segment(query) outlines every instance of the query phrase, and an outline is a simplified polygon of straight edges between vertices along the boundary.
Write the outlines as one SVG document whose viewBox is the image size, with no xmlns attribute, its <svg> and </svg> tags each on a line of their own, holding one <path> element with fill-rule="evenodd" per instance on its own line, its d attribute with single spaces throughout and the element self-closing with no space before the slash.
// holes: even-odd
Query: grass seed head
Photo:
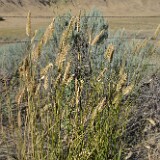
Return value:
<svg viewBox="0 0 160 160">
<path fill-rule="evenodd" d="M 52 37 L 54 30 L 54 23 L 55 19 L 53 19 L 53 20 L 46 30 L 43 36 L 44 45 L 45 44 L 46 44 L 51 37 Z"/>
<path fill-rule="evenodd" d="M 54 86 L 57 86 L 60 82 L 62 75 L 60 72 L 56 79 L 54 83 Z"/>
<path fill-rule="evenodd" d="M 151 38 L 154 40 L 156 40 L 160 32 L 160 24 L 159 24 L 155 32 L 153 37 Z"/>
<path fill-rule="evenodd" d="M 64 61 L 66 60 L 66 55 L 67 57 L 68 52 L 70 49 L 70 45 L 66 45 L 66 47 L 65 45 L 61 52 L 57 55 L 56 62 L 56 66 L 59 68 L 57 69 L 61 69 Z"/>
<path fill-rule="evenodd" d="M 133 50 L 133 54 L 138 53 L 140 53 L 141 49 L 146 48 L 144 47 L 148 44 L 148 40 L 146 38 L 144 41 L 140 42 L 138 42 Z"/>
<path fill-rule="evenodd" d="M 81 9 L 79 12 L 79 17 L 78 15 L 76 23 L 77 27 L 75 28 L 77 28 L 77 32 L 80 32 L 80 27 L 81 15 Z"/>
<path fill-rule="evenodd" d="M 31 43 L 32 45 L 35 40 L 38 30 L 35 30 L 34 34 L 31 40 Z"/>
<path fill-rule="evenodd" d="M 73 76 L 70 76 L 69 78 L 65 80 L 65 82 L 66 86 L 70 84 L 69 83 L 73 80 Z"/>
<path fill-rule="evenodd" d="M 32 59 L 35 63 L 37 60 L 41 55 L 42 48 L 44 43 L 43 42 L 42 40 L 41 40 L 32 52 L 32 55 L 33 59 Z"/>
<path fill-rule="evenodd" d="M 114 47 L 111 43 L 110 46 L 109 44 L 105 53 L 104 58 L 106 59 L 111 63 L 113 56 L 114 51 Z"/>
<path fill-rule="evenodd" d="M 125 96 L 127 95 L 133 90 L 134 86 L 135 85 L 130 85 L 126 87 L 127 88 L 122 89 L 122 93 L 124 97 Z"/>
<path fill-rule="evenodd" d="M 26 89 L 25 87 L 21 89 L 18 94 L 16 98 L 18 100 L 16 100 L 18 105 L 20 105 L 21 101 L 22 102 Z"/>
<path fill-rule="evenodd" d="M 106 101 L 106 97 L 102 99 L 94 109 L 91 115 L 91 119 L 90 117 L 92 124 L 92 126 L 95 118 L 96 118 L 97 114 L 101 112 L 103 109 Z"/>
<path fill-rule="evenodd" d="M 70 38 L 71 37 L 74 26 L 76 21 L 75 17 L 72 17 L 67 28 L 63 31 L 60 41 L 59 46 L 60 50 L 63 50 L 63 47 L 67 45 L 69 37 Z"/>
<path fill-rule="evenodd" d="M 69 77 L 69 73 L 71 65 L 71 62 L 68 62 L 65 70 L 62 82 L 65 82 Z"/>
<path fill-rule="evenodd" d="M 46 75 L 51 68 L 53 68 L 53 64 L 51 63 L 50 62 L 47 66 L 40 71 L 41 76 L 42 76 Z"/>
<path fill-rule="evenodd" d="M 49 87 L 49 78 L 50 77 L 46 76 L 44 81 L 44 85 L 43 85 L 46 91 Z"/>
<path fill-rule="evenodd" d="M 36 88 L 35 94 L 36 96 L 40 93 L 41 83 L 39 83 Z"/>
<path fill-rule="evenodd" d="M 104 76 L 104 75 L 107 70 L 107 68 L 104 68 L 101 72 L 97 78 L 97 81 L 101 81 L 101 80 Z"/>
<path fill-rule="evenodd" d="M 122 91 L 121 90 L 127 79 L 127 75 L 128 74 L 124 73 L 120 75 L 120 78 L 116 88 L 116 92 Z"/>
<path fill-rule="evenodd" d="M 92 46 L 96 45 L 104 34 L 105 32 L 105 30 L 103 30 L 97 35 L 96 36 L 91 43 L 91 47 Z"/>
</svg>

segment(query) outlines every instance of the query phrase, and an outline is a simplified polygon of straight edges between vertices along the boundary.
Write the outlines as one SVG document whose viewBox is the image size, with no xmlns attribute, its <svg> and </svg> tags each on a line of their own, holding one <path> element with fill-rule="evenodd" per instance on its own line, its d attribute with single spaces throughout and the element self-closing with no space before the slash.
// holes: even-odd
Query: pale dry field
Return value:
<svg viewBox="0 0 160 160">
<path fill-rule="evenodd" d="M 151 36 L 154 32 L 160 22 L 160 17 L 143 17 L 145 18 L 139 17 L 106 17 L 106 21 L 108 21 L 109 25 L 109 29 L 114 32 L 119 29 L 123 29 L 123 28 L 129 33 L 135 33 L 139 34 L 141 38 L 143 38 Z M 25 38 L 25 28 L 26 18 L 24 17 L 18 17 L 20 18 L 12 17 L 6 17 L 5 19 L 7 20 L 0 22 L 0 40 L 1 42 L 5 41 L 9 41 L 20 40 L 24 38 Z M 51 19 L 52 18 L 34 18 L 33 16 L 32 21 L 33 30 L 45 27 L 50 23 Z"/>
<path fill-rule="evenodd" d="M 109 24 L 109 29 L 112 31 L 125 28 L 128 33 L 132 33 L 139 32 L 142 37 L 143 38 L 147 36 L 151 36 L 157 27 L 160 22 L 160 15 L 159 11 L 160 5 L 160 0 L 120 0 L 122 1 L 116 0 L 76 0 L 70 1 L 70 3 L 65 4 L 63 3 L 53 4 L 49 7 L 50 6 L 44 6 L 40 3 L 34 0 L 24 0 L 19 2 L 23 3 L 21 7 L 18 3 L 18 1 L 13 1 L 16 3 L 14 4 L 5 0 L 0 0 L 0 16 L 4 17 L 6 20 L 0 22 L 0 41 L 19 40 L 25 38 L 25 27 L 26 19 L 25 17 L 30 9 L 33 17 L 32 22 L 33 30 L 37 29 L 41 27 L 46 27 L 50 22 L 52 18 L 33 18 L 37 16 L 47 17 L 45 16 L 55 17 L 58 15 L 63 15 L 63 13 L 69 12 L 73 14 L 73 15 L 77 15 L 79 11 L 86 12 L 94 8 L 101 11 L 106 18 Z"/>
</svg>

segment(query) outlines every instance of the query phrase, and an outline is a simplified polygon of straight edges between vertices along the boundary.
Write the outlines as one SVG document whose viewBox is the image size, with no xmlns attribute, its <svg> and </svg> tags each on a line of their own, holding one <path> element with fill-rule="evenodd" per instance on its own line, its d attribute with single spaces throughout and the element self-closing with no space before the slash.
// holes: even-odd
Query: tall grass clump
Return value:
<svg viewBox="0 0 160 160">
<path fill-rule="evenodd" d="M 57 17 L 53 20 L 36 44 L 34 40 L 37 35 L 32 35 L 30 13 L 28 15 L 28 21 L 26 31 L 29 41 L 25 55 L 17 70 L 17 75 L 20 79 L 16 82 L 16 94 L 14 103 L 16 108 L 15 115 L 10 122 L 18 135 L 17 149 L 18 159 L 32 159 L 34 160 L 47 159 L 51 160 L 56 159 L 111 159 L 120 160 L 123 155 L 123 149 L 125 145 L 122 139 L 130 110 L 131 105 L 134 101 L 131 96 L 142 76 L 144 61 L 151 49 L 149 46 L 149 40 L 142 42 L 137 42 L 134 40 L 127 41 L 123 38 L 124 32 L 117 32 L 112 39 L 108 39 L 108 25 L 103 18 L 95 18 L 94 15 L 101 15 L 96 10 L 88 14 L 83 14 L 80 12 L 78 16 L 74 17 L 69 15 L 64 19 Z M 2 100 L 2 107 L 7 104 Z"/>
</svg>

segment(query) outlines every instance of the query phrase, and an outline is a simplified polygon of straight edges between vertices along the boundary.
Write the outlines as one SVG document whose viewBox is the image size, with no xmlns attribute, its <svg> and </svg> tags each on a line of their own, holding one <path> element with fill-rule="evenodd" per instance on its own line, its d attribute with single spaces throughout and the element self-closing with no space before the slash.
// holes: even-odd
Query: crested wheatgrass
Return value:
<svg viewBox="0 0 160 160">
<path fill-rule="evenodd" d="M 60 43 L 59 47 L 59 51 L 60 51 L 56 59 L 56 67 L 57 65 L 58 69 L 62 69 L 63 62 L 66 60 L 66 55 L 67 57 L 68 52 L 70 49 L 70 43 L 69 45 L 68 41 L 71 37 L 74 26 L 76 22 L 76 21 L 75 17 L 72 17 L 67 28 L 66 28 L 62 34 L 61 38 L 59 43 Z"/>
<path fill-rule="evenodd" d="M 47 76 L 45 76 L 44 83 L 44 85 L 43 85 L 46 91 L 49 87 L 49 77 Z"/>
<path fill-rule="evenodd" d="M 64 81 L 65 85 L 69 85 L 70 82 L 71 84 L 71 82 L 74 78 L 75 77 L 71 76 L 69 77 Z"/>
<path fill-rule="evenodd" d="M 134 88 L 134 84 L 133 86 L 132 84 L 122 89 L 122 93 L 124 97 L 125 96 L 129 94 L 133 89 Z"/>
<path fill-rule="evenodd" d="M 101 81 L 104 76 L 104 75 L 107 70 L 107 68 L 104 68 L 100 73 L 98 77 L 97 76 L 97 81 Z"/>
<path fill-rule="evenodd" d="M 31 40 L 31 43 L 32 45 L 35 40 L 36 36 L 38 32 L 38 30 L 36 30 L 35 29 L 34 34 Z"/>
<path fill-rule="evenodd" d="M 106 51 L 104 55 L 104 58 L 108 60 L 110 63 L 112 61 L 114 50 L 114 46 L 111 44 L 109 44 Z"/>
<path fill-rule="evenodd" d="M 40 73 L 41 77 L 46 75 L 51 68 L 53 68 L 53 63 L 49 63 L 46 67 L 41 69 Z"/>
<path fill-rule="evenodd" d="M 100 113 L 104 108 L 106 100 L 106 97 L 102 99 L 94 109 L 92 112 L 90 118 L 91 116 L 90 120 L 91 118 L 91 126 L 93 126 L 94 121 L 98 113 Z"/>
<path fill-rule="evenodd" d="M 42 39 L 43 39 L 45 45 L 47 43 L 49 39 L 51 39 L 52 36 L 54 31 L 54 23 L 55 19 L 53 19 L 53 20 L 46 30 L 44 34 Z"/>
<path fill-rule="evenodd" d="M 32 54 L 32 61 L 35 62 L 37 61 L 41 54 L 42 49 L 44 41 L 43 43 L 42 39 L 37 45 L 34 50 L 33 49 L 31 56 Z"/>
<path fill-rule="evenodd" d="M 46 30 L 41 39 L 35 48 L 35 50 L 34 48 L 31 55 L 33 58 L 33 62 L 38 61 L 36 60 L 40 57 L 43 46 L 44 45 L 48 42 L 49 38 L 50 40 L 52 36 L 54 31 L 54 20 L 55 22 L 54 18 L 53 20 Z"/>
<path fill-rule="evenodd" d="M 117 82 L 116 92 L 119 92 L 121 90 L 127 79 L 127 75 L 128 74 L 124 73 L 120 75 L 120 78 L 118 84 Z"/>
<path fill-rule="evenodd" d="M 148 39 L 146 39 L 141 42 L 137 43 L 133 50 L 133 54 L 137 54 L 136 53 L 138 54 L 141 50 L 142 49 L 148 44 Z"/>
<path fill-rule="evenodd" d="M 60 50 L 63 50 L 63 46 L 64 47 L 69 43 L 67 42 L 71 35 L 76 21 L 76 18 L 74 17 L 72 17 L 67 28 L 63 31 L 61 38 L 59 44 L 60 42 L 59 46 Z"/>
<path fill-rule="evenodd" d="M 32 38 L 29 29 L 27 29 L 27 36 L 29 35 L 31 39 L 30 48 L 26 51 L 32 55 L 26 55 L 22 63 L 19 68 L 20 79 L 20 83 L 16 83 L 16 88 L 20 89 L 16 99 L 17 107 L 16 117 L 18 124 L 21 142 L 20 151 L 18 159 L 36 159 L 34 160 L 46 159 L 50 160 L 55 159 L 113 159 L 118 160 L 122 158 L 119 153 L 123 147 L 121 144 L 123 135 L 128 113 L 128 109 L 130 104 L 130 94 L 135 86 L 133 80 L 129 77 L 132 77 L 132 70 L 136 71 L 136 65 L 127 68 L 133 62 L 117 54 L 124 54 L 118 48 L 119 43 L 109 44 L 105 43 L 101 46 L 101 39 L 106 35 L 106 31 L 98 29 L 99 34 L 92 39 L 91 35 L 95 35 L 95 31 L 88 33 L 89 28 L 91 21 L 85 21 L 87 30 L 84 30 L 83 17 L 80 12 L 79 16 L 71 18 L 68 26 L 62 26 L 63 29 L 62 34 L 54 34 L 57 30 L 57 25 L 58 21 L 52 21 L 45 31 L 38 43 L 34 43 L 36 34 Z M 56 45 L 49 42 L 53 36 L 53 43 L 57 35 L 62 35 L 56 39 L 57 48 L 52 48 L 48 50 L 49 44 L 56 46 Z M 85 69 L 90 67 L 93 72 L 89 73 Z M 103 59 L 103 49 L 108 47 L 104 54 Z M 68 16 L 64 22 L 68 25 Z M 117 58 L 114 53 L 116 46 Z M 139 56 L 139 54 L 136 55 L 132 54 L 129 56 Z M 146 46 L 146 41 L 141 46 Z M 125 56 L 128 51 L 126 48 Z M 90 65 L 87 61 L 92 62 Z M 47 60 L 49 54 L 49 62 Z M 128 87 L 126 82 L 129 82 Z M 88 40 L 90 41 L 88 46 Z M 42 52 L 46 49 L 46 52 Z"/>
<path fill-rule="evenodd" d="M 92 46 L 96 45 L 104 34 L 105 32 L 105 30 L 102 30 L 98 35 L 97 34 L 93 40 L 92 39 L 91 46 Z"/>
<path fill-rule="evenodd" d="M 81 9 L 79 12 L 79 17 L 78 15 L 76 23 L 77 27 L 75 28 L 77 28 L 77 32 L 80 32 L 80 27 L 81 15 Z"/>
<path fill-rule="evenodd" d="M 65 61 L 68 53 L 70 49 L 70 45 L 65 45 L 61 51 L 57 56 L 56 58 L 56 62 L 55 62 L 57 67 L 59 68 L 57 69 L 62 69 L 63 62 Z"/>
<path fill-rule="evenodd" d="M 160 32 L 160 24 L 159 24 L 155 32 L 153 37 L 151 38 L 155 40 L 156 40 Z"/>
<path fill-rule="evenodd" d="M 65 83 L 68 78 L 69 78 L 69 75 L 71 64 L 70 60 L 69 63 L 68 61 L 66 67 L 63 78 L 62 83 Z"/>
</svg>

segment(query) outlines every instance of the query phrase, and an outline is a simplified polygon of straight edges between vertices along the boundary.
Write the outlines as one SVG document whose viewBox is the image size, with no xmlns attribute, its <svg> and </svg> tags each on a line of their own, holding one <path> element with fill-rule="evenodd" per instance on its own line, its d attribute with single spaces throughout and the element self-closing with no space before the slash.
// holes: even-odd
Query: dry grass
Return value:
<svg viewBox="0 0 160 160">
<path fill-rule="evenodd" d="M 142 62 L 133 68 L 125 67 L 131 63 L 125 56 L 120 59 L 119 66 L 114 66 L 117 56 L 117 49 L 113 44 L 109 44 L 107 49 L 103 56 L 103 63 L 101 68 L 94 74 L 90 71 L 88 75 L 82 73 L 83 63 L 83 49 L 81 45 L 84 41 L 79 34 L 83 34 L 80 23 L 81 21 L 81 14 L 78 18 L 72 17 L 68 25 L 64 30 L 60 38 L 58 52 L 53 62 L 48 62 L 45 67 L 39 68 L 40 59 L 42 56 L 43 47 L 50 41 L 54 32 L 54 19 L 47 28 L 42 37 L 37 44 L 33 43 L 34 36 L 31 31 L 31 21 L 29 12 L 27 25 L 26 29 L 26 33 L 30 41 L 25 58 L 19 67 L 19 80 L 16 80 L 16 87 L 19 91 L 16 97 L 16 101 L 14 105 L 17 107 L 13 113 L 11 109 L 12 105 L 11 101 L 12 99 L 10 93 L 13 86 L 8 90 L 7 80 L 3 83 L 6 90 L 3 95 L 7 105 L 8 111 L 5 118 L 1 115 L 1 121 L 8 121 L 7 127 L 12 129 L 13 133 L 17 132 L 16 144 L 9 144 L 9 148 L 2 147 L 5 151 L 1 150 L 3 158 L 9 156 L 13 153 L 9 150 L 14 146 L 17 153 L 11 156 L 14 158 L 28 160 L 50 159 L 114 159 L 119 160 L 125 157 L 128 159 L 132 156 L 132 150 L 130 156 L 126 155 L 126 146 L 130 143 L 123 139 L 128 118 L 133 101 L 130 97 L 132 92 L 135 91 L 135 86 L 139 84 L 139 77 L 142 76 L 139 69 L 143 66 Z M 94 37 L 91 43 L 87 43 L 89 67 L 93 68 L 94 62 L 92 58 L 92 47 L 98 46 L 99 39 L 103 35 L 104 31 L 102 30 L 99 35 Z M 140 45 L 133 45 L 131 59 L 135 56 L 141 56 L 141 52 L 150 40 L 145 43 L 140 43 Z M 72 39 L 75 28 L 77 32 L 74 51 L 72 49 L 73 43 Z M 1 133 L 6 137 L 8 136 L 7 131 L 9 130 L 4 130 L 3 124 L 1 124 Z M 150 124 L 155 126 L 156 122 L 148 117 Z M 151 160 L 154 153 L 147 154 Z M 150 55 L 155 51 L 151 47 Z M 85 34 L 88 40 L 90 35 Z M 127 69 L 131 69 L 131 71 L 127 73 Z M 157 148 L 153 152 L 157 153 Z M 11 153 L 7 154 L 6 150 Z M 142 56 L 142 60 L 146 58 Z M 135 145 L 135 149 L 139 148 Z M 0 103 L 0 110 L 2 108 Z"/>
</svg>

